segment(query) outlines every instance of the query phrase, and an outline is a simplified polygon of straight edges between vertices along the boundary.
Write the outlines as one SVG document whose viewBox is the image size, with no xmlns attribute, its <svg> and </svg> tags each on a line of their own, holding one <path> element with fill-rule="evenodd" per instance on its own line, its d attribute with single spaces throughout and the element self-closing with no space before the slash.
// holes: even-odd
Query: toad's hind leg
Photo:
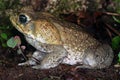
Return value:
<svg viewBox="0 0 120 80">
<path fill-rule="evenodd" d="M 45 55 L 45 53 L 44 52 L 36 51 L 35 51 L 30 59 L 25 62 L 17 64 L 19 65 L 17 66 L 26 66 L 33 65 L 37 65 L 37 63 L 38 63 L 42 60 Z"/>
<path fill-rule="evenodd" d="M 33 66 L 32 68 L 37 69 L 47 69 L 52 68 L 58 66 L 61 62 L 62 64 L 63 58 L 65 58 L 67 54 L 67 52 L 64 48 L 60 49 L 62 48 L 59 48 L 54 51 L 46 55 L 43 60 L 42 60 L 40 65 Z"/>
<path fill-rule="evenodd" d="M 86 48 L 85 54 L 86 54 L 83 61 L 83 65 L 79 66 L 79 68 L 84 68 L 95 69 L 99 69 L 107 67 L 111 65 L 113 58 L 114 57 L 112 49 L 109 45 L 105 44 L 101 44 L 95 47 L 92 47 L 92 46 L 87 49 Z"/>
</svg>

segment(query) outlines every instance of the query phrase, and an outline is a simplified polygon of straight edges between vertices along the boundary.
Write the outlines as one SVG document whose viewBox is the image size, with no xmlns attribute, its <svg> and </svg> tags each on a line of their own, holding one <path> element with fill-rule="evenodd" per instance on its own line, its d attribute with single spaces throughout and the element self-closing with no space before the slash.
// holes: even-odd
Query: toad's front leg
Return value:
<svg viewBox="0 0 120 80">
<path fill-rule="evenodd" d="M 64 48 L 60 47 L 57 48 L 52 52 L 46 55 L 45 56 L 43 60 L 42 60 L 40 65 L 33 66 L 32 68 L 37 69 L 47 69 L 55 67 L 59 65 L 63 60 L 63 57 L 64 59 L 67 55 L 67 52 Z"/>
<path fill-rule="evenodd" d="M 35 51 L 30 59 L 25 62 L 17 64 L 19 65 L 17 66 L 26 66 L 33 65 L 37 65 L 37 63 L 41 63 L 40 62 L 44 57 L 46 54 L 44 52 L 36 51 Z"/>
</svg>

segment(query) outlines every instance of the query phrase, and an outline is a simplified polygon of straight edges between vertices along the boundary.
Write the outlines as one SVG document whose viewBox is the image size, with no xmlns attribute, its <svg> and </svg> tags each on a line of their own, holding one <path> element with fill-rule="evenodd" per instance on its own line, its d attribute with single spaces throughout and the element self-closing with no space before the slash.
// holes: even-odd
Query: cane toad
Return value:
<svg viewBox="0 0 120 80">
<path fill-rule="evenodd" d="M 24 34 L 25 37 L 29 44 L 30 44 L 38 50 L 33 53 L 33 57 L 27 61 L 23 63 L 21 63 L 17 64 L 21 66 L 23 65 L 30 64 L 28 65 L 33 65 L 32 68 L 39 69 L 47 69 L 55 67 L 59 65 L 60 64 L 67 64 L 72 65 L 79 64 L 79 68 L 80 68 L 99 69 L 108 67 L 111 63 L 113 59 L 113 52 L 111 48 L 108 44 L 103 44 L 98 41 L 95 39 L 80 27 L 79 27 L 76 25 L 57 18 L 48 13 L 41 12 L 27 11 L 24 10 L 18 14 L 16 14 L 10 17 L 10 19 L 15 28 L 19 31 Z M 39 65 L 38 63 L 37 65 L 36 59 L 40 61 Z"/>
</svg>

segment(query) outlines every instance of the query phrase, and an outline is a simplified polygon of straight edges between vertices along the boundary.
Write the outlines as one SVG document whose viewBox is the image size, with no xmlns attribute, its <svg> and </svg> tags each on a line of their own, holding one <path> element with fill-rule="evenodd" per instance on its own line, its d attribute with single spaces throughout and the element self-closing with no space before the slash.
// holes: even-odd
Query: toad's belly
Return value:
<svg viewBox="0 0 120 80">
<path fill-rule="evenodd" d="M 81 64 L 83 61 L 83 57 L 81 56 L 84 56 L 80 54 L 76 55 L 72 54 L 69 54 L 63 59 L 62 63 L 65 64 L 75 65 L 76 64 Z"/>
<path fill-rule="evenodd" d="M 40 42 L 28 36 L 25 37 L 28 43 L 32 45 L 32 46 L 38 50 L 43 51 L 41 52 L 46 52 L 46 51 L 40 44 Z"/>
<path fill-rule="evenodd" d="M 67 64 L 74 65 L 78 63 L 81 64 L 82 63 L 85 56 L 83 51 L 75 51 L 71 49 L 66 50 L 68 51 L 68 52 L 67 56 L 63 59 L 62 63 L 65 64 Z M 65 48 L 66 48 L 66 47 L 65 46 Z"/>
</svg>

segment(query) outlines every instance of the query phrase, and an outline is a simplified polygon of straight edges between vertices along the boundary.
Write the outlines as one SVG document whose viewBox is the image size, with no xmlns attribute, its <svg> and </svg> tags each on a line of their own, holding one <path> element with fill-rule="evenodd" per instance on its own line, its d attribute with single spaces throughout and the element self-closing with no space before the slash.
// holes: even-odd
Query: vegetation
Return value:
<svg viewBox="0 0 120 80">
<path fill-rule="evenodd" d="M 12 28 L 9 26 L 0 26 L 0 42 L 2 45 L 2 47 L 7 47 L 6 41 L 7 41 L 12 34 L 10 31 Z"/>
<path fill-rule="evenodd" d="M 0 0 L 0 9 L 1 11 L 12 8 L 16 8 L 18 6 L 19 2 L 19 0 Z"/>
<path fill-rule="evenodd" d="M 114 7 L 114 11 L 118 14 L 117 18 L 116 16 L 113 16 L 114 21 L 115 21 L 120 24 L 120 0 L 113 0 L 116 6 Z M 112 38 L 112 48 L 115 50 L 120 49 L 120 35 L 116 35 L 116 36 Z M 119 50 L 118 57 L 118 63 L 120 63 L 120 52 Z M 120 32 L 120 31 L 119 30 L 119 32 Z"/>
<path fill-rule="evenodd" d="M 19 5 L 19 0 L 0 0 L 0 23 L 1 21 L 0 26 L 0 42 L 2 45 L 2 47 L 8 47 L 7 43 L 6 43 L 8 39 L 12 36 L 13 32 L 12 34 L 11 32 L 13 28 L 9 20 L 9 17 L 11 13 L 12 8 L 14 10 L 15 9 L 19 6 L 18 3 Z"/>
</svg>

